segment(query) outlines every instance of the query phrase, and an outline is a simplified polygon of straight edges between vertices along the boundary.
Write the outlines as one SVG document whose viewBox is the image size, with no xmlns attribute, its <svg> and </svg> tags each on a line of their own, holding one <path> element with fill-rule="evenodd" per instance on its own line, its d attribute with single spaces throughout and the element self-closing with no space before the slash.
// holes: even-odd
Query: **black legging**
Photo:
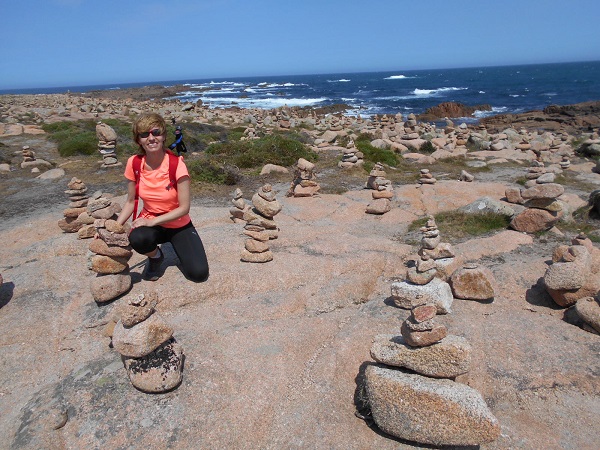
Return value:
<svg viewBox="0 0 600 450">
<path fill-rule="evenodd" d="M 181 263 L 181 270 L 185 277 L 194 282 L 202 282 L 207 280 L 209 275 L 209 269 L 206 254 L 201 240 L 193 224 L 191 222 L 184 226 L 179 228 L 165 228 L 160 226 L 150 227 L 144 226 L 133 229 L 129 236 L 129 241 L 133 249 L 139 253 L 146 254 L 151 252 L 156 249 L 158 244 L 162 244 L 170 241 Z"/>
</svg>

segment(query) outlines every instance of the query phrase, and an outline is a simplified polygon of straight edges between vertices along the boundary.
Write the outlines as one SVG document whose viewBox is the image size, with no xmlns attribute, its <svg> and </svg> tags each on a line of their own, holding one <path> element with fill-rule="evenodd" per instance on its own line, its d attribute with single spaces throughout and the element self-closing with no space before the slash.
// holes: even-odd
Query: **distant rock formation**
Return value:
<svg viewBox="0 0 600 450">
<path fill-rule="evenodd" d="M 433 121 L 445 118 L 473 117 L 473 113 L 478 110 L 483 111 L 491 111 L 492 109 L 491 105 L 486 104 L 473 106 L 469 106 L 455 102 L 445 102 L 427 109 L 424 113 L 417 116 L 417 119 L 421 121 Z"/>
</svg>

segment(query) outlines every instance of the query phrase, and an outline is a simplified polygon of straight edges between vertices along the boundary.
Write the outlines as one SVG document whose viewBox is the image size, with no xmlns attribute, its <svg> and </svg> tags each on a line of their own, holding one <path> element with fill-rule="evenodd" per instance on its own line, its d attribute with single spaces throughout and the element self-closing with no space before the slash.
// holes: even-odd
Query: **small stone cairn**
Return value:
<svg viewBox="0 0 600 450">
<path fill-rule="evenodd" d="M 431 185 L 436 183 L 437 181 L 430 172 L 429 169 L 420 169 L 420 177 L 418 181 L 419 184 L 429 184 Z"/>
<path fill-rule="evenodd" d="M 376 163 L 370 173 L 365 187 L 372 190 L 372 202 L 367 205 L 366 209 L 366 213 L 371 214 L 385 214 L 391 210 L 391 200 L 393 197 L 393 189 L 392 182 L 388 179 L 386 179 L 386 173 L 382 164 L 380 163 Z"/>
<path fill-rule="evenodd" d="M 456 377 L 469 372 L 472 352 L 470 343 L 463 337 L 448 334 L 445 326 L 434 322 L 438 311 L 436 305 L 428 303 L 412 307 L 410 315 L 402 324 L 400 337 L 392 334 L 376 335 L 371 348 L 371 356 L 379 365 L 369 365 L 365 371 L 366 391 L 371 414 L 377 426 L 385 432 L 398 438 L 420 443 L 441 446 L 463 446 L 484 444 L 496 440 L 500 433 L 499 424 L 479 392 L 466 385 L 453 381 Z"/>
<path fill-rule="evenodd" d="M 243 193 L 240 188 L 236 188 L 236 189 L 233 193 L 233 198 L 232 200 L 233 206 L 230 210 L 231 218 L 234 222 L 243 222 L 244 213 L 251 207 L 247 205 L 243 197 Z"/>
<path fill-rule="evenodd" d="M 116 153 L 116 149 L 117 135 L 113 128 L 106 124 L 99 121 L 96 127 L 96 133 L 98 140 L 98 149 L 103 159 L 101 168 L 116 167 L 123 165 L 117 160 Z"/>
<path fill-rule="evenodd" d="M 550 229 L 564 216 L 564 206 L 563 202 L 557 199 L 564 193 L 564 187 L 559 184 L 550 182 L 546 183 L 535 182 L 524 189 L 511 187 L 506 189 L 505 195 L 508 202 L 525 205 L 526 209 L 514 216 L 509 226 L 517 231 L 532 233 Z M 536 181 L 540 179 L 544 175 L 537 177 Z"/>
<path fill-rule="evenodd" d="M 451 312 L 451 306 L 453 302 L 453 295 L 450 285 L 446 281 L 453 272 L 456 260 L 451 244 L 441 242 L 440 234 L 434 219 L 431 215 L 425 226 L 420 229 L 423 235 L 417 259 L 409 261 L 407 275 L 405 281 L 395 282 L 391 284 L 391 294 L 395 304 L 401 308 L 410 309 L 421 304 L 430 303 L 436 306 L 438 314 L 446 314 Z"/>
<path fill-rule="evenodd" d="M 564 307 L 569 307 L 584 298 L 597 295 L 600 288 L 600 249 L 597 249 L 586 235 L 582 233 L 572 239 L 571 246 L 561 245 L 554 249 L 552 257 L 552 263 L 547 269 L 543 277 L 543 281 L 547 291 L 557 305 Z"/>
<path fill-rule="evenodd" d="M 88 238 L 94 236 L 95 230 L 93 223 L 95 219 L 88 214 L 87 209 L 89 198 L 87 194 L 88 189 L 83 181 L 74 176 L 67 185 L 68 189 L 64 191 L 70 202 L 67 209 L 63 211 L 64 217 L 58 221 L 58 225 L 64 233 L 78 233 L 79 238 Z"/>
<path fill-rule="evenodd" d="M 353 140 L 351 139 L 347 145 L 343 150 L 341 161 L 338 163 L 338 167 L 343 168 L 348 168 L 359 167 L 364 164 L 364 154 L 356 148 Z"/>
<path fill-rule="evenodd" d="M 568 169 L 570 167 L 571 163 L 571 162 L 568 155 L 563 155 L 560 162 L 559 163 L 561 169 L 564 170 Z"/>
<path fill-rule="evenodd" d="M 155 292 L 148 294 L 141 294 L 134 298 L 129 298 L 120 319 L 114 327 L 112 334 L 112 344 L 114 348 L 122 357 L 123 362 L 131 383 L 142 392 L 151 393 L 159 393 L 169 391 L 179 386 L 183 377 L 183 363 L 184 359 L 183 348 L 173 337 L 173 328 L 154 310 L 159 300 Z"/>
<path fill-rule="evenodd" d="M 315 165 L 303 158 L 300 158 L 297 162 L 293 180 L 291 183 L 290 188 L 286 196 L 289 197 L 311 197 L 316 195 L 320 189 L 320 185 L 316 182 Z"/>
<path fill-rule="evenodd" d="M 29 146 L 26 145 L 22 147 L 21 154 L 23 158 L 21 164 L 21 168 L 25 169 L 28 168 L 32 168 L 32 172 L 33 171 L 39 172 L 39 167 L 44 167 L 48 168 L 53 167 L 51 163 L 47 161 L 42 159 L 36 158 L 35 152 L 31 150 Z M 18 152 L 15 153 L 18 154 Z"/>
<path fill-rule="evenodd" d="M 94 225 L 98 238 L 91 241 L 89 247 L 89 268 L 97 273 L 97 277 L 91 281 L 91 292 L 94 299 L 97 303 L 103 303 L 113 300 L 131 289 L 132 281 L 128 263 L 133 253 L 130 246 L 128 237 L 131 225 L 121 225 L 112 219 L 96 219 Z"/>
<path fill-rule="evenodd" d="M 262 263 L 274 260 L 268 244 L 269 240 L 278 238 L 278 227 L 273 219 L 275 215 L 279 213 L 282 208 L 281 204 L 277 201 L 275 192 L 270 184 L 264 184 L 252 198 L 253 208 L 248 208 L 244 213 L 243 218 L 246 222 L 243 233 L 250 238 L 245 241 L 245 247 L 242 251 L 241 257 L 241 261 L 245 262 Z"/>
</svg>

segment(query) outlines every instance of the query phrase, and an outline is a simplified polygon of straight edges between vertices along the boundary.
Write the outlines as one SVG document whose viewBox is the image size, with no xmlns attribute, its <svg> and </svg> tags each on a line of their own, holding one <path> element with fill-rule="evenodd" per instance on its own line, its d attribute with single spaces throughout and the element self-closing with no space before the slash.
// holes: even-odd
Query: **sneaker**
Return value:
<svg viewBox="0 0 600 450">
<path fill-rule="evenodd" d="M 157 281 L 161 274 L 160 271 L 160 267 L 164 259 L 164 255 L 159 247 L 158 252 L 159 250 L 160 256 L 157 258 L 148 258 L 147 261 L 145 271 L 143 276 L 145 280 L 152 281 Z"/>
</svg>

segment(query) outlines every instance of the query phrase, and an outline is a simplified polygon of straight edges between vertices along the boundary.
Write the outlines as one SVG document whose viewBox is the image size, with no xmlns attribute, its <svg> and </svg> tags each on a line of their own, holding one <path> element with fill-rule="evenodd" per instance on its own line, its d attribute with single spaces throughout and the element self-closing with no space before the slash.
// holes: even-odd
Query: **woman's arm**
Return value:
<svg viewBox="0 0 600 450">
<path fill-rule="evenodd" d="M 171 211 L 151 219 L 141 218 L 136 219 L 132 224 L 133 227 L 146 226 L 156 226 L 179 218 L 189 213 L 190 207 L 190 177 L 186 175 L 180 178 L 177 183 L 177 189 L 179 206 Z M 122 213 L 126 210 L 124 206 Z"/>
<path fill-rule="evenodd" d="M 128 183 L 128 195 L 125 204 L 124 204 L 120 213 L 117 219 L 117 223 L 123 225 L 129 218 L 132 214 L 134 209 L 135 201 L 136 183 L 130 180 Z"/>
</svg>

